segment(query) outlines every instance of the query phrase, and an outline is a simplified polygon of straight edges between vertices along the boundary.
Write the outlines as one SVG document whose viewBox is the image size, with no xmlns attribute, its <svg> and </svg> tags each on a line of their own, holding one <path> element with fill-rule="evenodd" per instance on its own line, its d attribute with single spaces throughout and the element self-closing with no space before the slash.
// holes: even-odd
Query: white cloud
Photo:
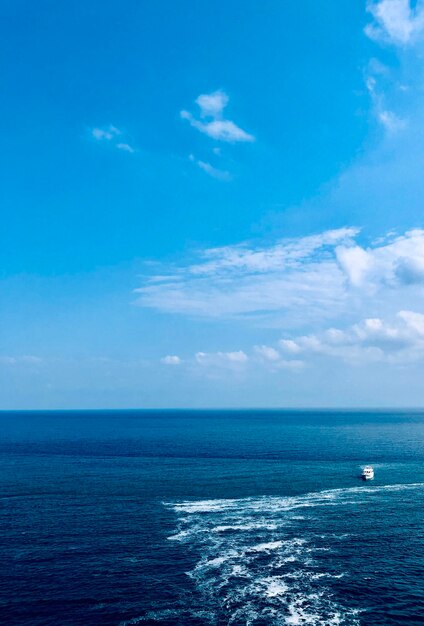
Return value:
<svg viewBox="0 0 424 626">
<path fill-rule="evenodd" d="M 217 352 L 213 353 L 197 352 L 195 355 L 195 359 L 198 364 L 210 366 L 210 365 L 217 366 L 221 366 L 225 365 L 229 366 L 240 365 L 247 363 L 248 357 L 243 350 L 228 352 Z"/>
<path fill-rule="evenodd" d="M 228 171 L 216 168 L 209 163 L 204 161 L 198 160 L 193 155 L 189 155 L 189 159 L 196 164 L 199 168 L 205 172 L 210 176 L 218 180 L 225 181 L 230 181 L 232 177 Z"/>
<path fill-rule="evenodd" d="M 389 132 L 394 133 L 404 129 L 406 126 L 406 120 L 402 119 L 392 112 L 387 110 L 383 110 L 378 113 L 378 118 L 380 122 Z"/>
<path fill-rule="evenodd" d="M 343 301 L 346 280 L 335 259 L 334 248 L 337 244 L 352 242 L 358 231 L 352 228 L 345 228 L 308 237 L 282 240 L 268 247 L 255 247 L 245 244 L 209 249 L 202 251 L 200 261 L 177 268 L 173 274 L 165 270 L 164 275 L 171 275 L 172 279 L 157 280 L 155 276 L 137 291 L 140 305 L 152 307 L 165 311 L 212 317 L 257 316 L 294 311 L 299 319 L 299 308 L 302 313 L 313 317 L 328 308 L 337 309 L 338 303 Z"/>
<path fill-rule="evenodd" d="M 212 117 L 217 119 L 221 117 L 224 109 L 227 106 L 229 99 L 228 95 L 224 92 L 219 90 L 209 94 L 203 94 L 199 96 L 196 100 L 196 104 L 200 107 L 200 113 L 201 117 Z"/>
<path fill-rule="evenodd" d="M 352 363 L 383 361 L 391 363 L 406 363 L 424 359 L 424 314 L 411 311 L 399 311 L 391 323 L 379 318 L 368 318 L 343 330 L 331 328 L 319 334 L 306 335 L 279 342 L 280 348 L 284 351 L 287 345 L 287 352 L 293 352 L 291 347 L 294 343 L 297 353 L 302 354 L 303 359 L 312 357 L 321 356 L 337 358 Z"/>
<path fill-rule="evenodd" d="M 255 140 L 253 136 L 245 131 L 230 120 L 224 119 L 223 112 L 229 100 L 228 95 L 221 91 L 219 91 L 209 94 L 202 94 L 195 100 L 200 109 L 200 119 L 196 119 L 190 111 L 182 110 L 180 113 L 181 118 L 187 120 L 195 128 L 201 132 L 214 139 L 220 141 L 232 143 L 241 142 L 251 142 Z"/>
<path fill-rule="evenodd" d="M 16 357 L 6 356 L 0 356 L 0 364 L 5 365 L 14 365 L 18 363 L 18 359 Z"/>
<path fill-rule="evenodd" d="M 388 109 L 386 103 L 386 99 L 384 93 L 378 90 L 378 82 L 377 78 L 381 78 L 381 76 L 387 77 L 388 70 L 375 59 L 372 59 L 368 68 L 369 73 L 365 80 L 366 87 L 371 97 L 375 116 L 377 120 L 385 129 L 390 134 L 394 134 L 407 128 L 407 121 Z"/>
<path fill-rule="evenodd" d="M 180 357 L 179 357 L 175 355 L 167 355 L 161 359 L 161 363 L 167 365 L 180 365 L 182 361 L 181 361 Z"/>
<path fill-rule="evenodd" d="M 111 142 L 117 149 L 131 153 L 135 153 L 135 148 L 130 145 L 129 143 L 121 141 L 118 138 L 122 137 L 123 133 L 120 129 L 112 125 L 103 128 L 95 127 L 91 129 L 91 134 L 93 138 L 97 141 L 104 141 Z"/>
<path fill-rule="evenodd" d="M 24 363 L 31 364 L 40 364 L 44 361 L 41 358 L 33 355 L 25 355 L 21 357 L 20 356 L 20 361 Z"/>
<path fill-rule="evenodd" d="M 410 329 L 420 337 L 424 337 L 424 314 L 414 312 L 410 311 L 400 311 L 397 316 L 404 321 Z"/>
<path fill-rule="evenodd" d="M 316 255 L 323 259 L 329 258 L 327 252 L 337 244 L 352 242 L 354 237 L 360 232 L 357 228 L 341 228 L 327 231 L 316 235 L 280 240 L 275 244 L 264 247 L 250 247 L 245 243 L 238 244 L 231 246 L 208 249 L 202 252 L 203 260 L 200 264 L 195 264 L 189 267 L 191 274 L 203 275 L 214 274 L 221 272 L 226 273 L 240 272 L 253 273 L 266 273 L 274 270 L 279 272 L 290 269 L 298 269 L 307 259 Z M 324 257 L 319 256 L 324 251 Z"/>
<path fill-rule="evenodd" d="M 305 364 L 302 360 L 296 359 L 291 359 L 283 358 L 278 350 L 268 345 L 258 345 L 253 347 L 255 353 L 259 358 L 259 362 L 266 366 L 268 371 L 275 372 L 284 369 L 284 370 L 299 371 L 303 369 Z"/>
<path fill-rule="evenodd" d="M 231 352 L 223 353 L 225 354 L 219 353 L 226 358 L 231 362 L 243 363 L 247 361 L 248 359 L 247 355 L 242 351 L 240 349 L 239 351 Z"/>
<path fill-rule="evenodd" d="M 234 122 L 227 120 L 215 120 L 208 122 L 202 122 L 195 119 L 192 114 L 186 111 L 181 111 L 181 117 L 189 121 L 192 126 L 201 132 L 216 140 L 232 143 L 239 142 L 250 142 L 254 141 L 254 137 L 237 126 Z"/>
<path fill-rule="evenodd" d="M 196 162 L 200 168 L 212 177 L 223 181 L 227 181 L 231 180 L 231 176 L 229 172 L 224 170 L 221 170 L 212 166 L 212 165 L 206 162 L 200 160 Z"/>
<path fill-rule="evenodd" d="M 287 370 L 295 373 L 301 371 L 305 365 L 304 361 L 297 359 L 283 358 L 279 352 L 273 347 L 264 345 L 260 346 L 254 346 L 253 353 L 250 357 L 242 350 L 231 352 L 224 352 L 220 351 L 211 353 L 197 352 L 194 358 L 196 364 L 201 366 L 208 372 L 228 371 L 236 375 L 243 373 L 251 372 L 257 372 L 264 368 L 266 372 L 275 374 L 282 370 Z"/>
<path fill-rule="evenodd" d="M 105 128 L 100 128 L 96 127 L 92 129 L 91 133 L 94 138 L 99 141 L 104 140 L 110 141 L 121 135 L 123 133 L 119 129 L 114 126 L 110 125 Z"/>
<path fill-rule="evenodd" d="M 417 256 L 410 256 L 400 257 L 395 261 L 394 273 L 401 283 L 406 284 L 417 284 L 424 283 L 424 255 L 420 256 L 416 255 Z"/>
<path fill-rule="evenodd" d="M 355 245 L 350 247 L 336 247 L 336 257 L 341 267 L 352 284 L 353 285 L 358 286 L 362 284 L 364 278 L 372 265 L 373 261 L 372 256 L 366 251 L 359 246 Z"/>
<path fill-rule="evenodd" d="M 264 359 L 272 362 L 279 361 L 281 357 L 280 353 L 276 349 L 266 345 L 261 345 L 259 346 L 255 346 L 255 351 L 258 355 Z"/>
<path fill-rule="evenodd" d="M 370 38 L 380 41 L 387 41 L 397 45 L 406 45 L 416 40 L 422 32 L 424 28 L 424 3 L 420 0 L 412 7 L 410 0 L 377 0 L 379 1 L 369 1 L 367 9 L 374 18 L 374 23 L 366 25 L 365 32 Z"/>
<path fill-rule="evenodd" d="M 171 270 L 167 268 L 157 276 L 152 276 L 137 290 L 138 304 L 165 312 L 206 318 L 243 320 L 245 324 L 273 327 L 304 328 L 311 324 L 318 328 L 331 319 L 348 319 L 386 316 L 396 314 L 401 300 L 403 309 L 424 308 L 424 230 L 416 229 L 397 236 L 391 234 L 367 246 L 361 246 L 354 240 L 359 236 L 356 228 L 346 228 L 321 233 L 313 236 L 281 240 L 272 245 L 260 247 L 244 244 L 204 250 L 194 262 L 183 264 Z M 295 344 L 285 344 L 284 348 L 296 354 Z"/>
<path fill-rule="evenodd" d="M 282 349 L 288 353 L 295 354 L 296 354 L 302 351 L 299 345 L 294 341 L 290 339 L 282 339 L 284 340 L 280 340 L 279 344 Z"/>
<path fill-rule="evenodd" d="M 119 143 L 115 146 L 119 149 L 125 151 L 129 153 L 134 153 L 135 151 L 135 149 L 127 143 Z"/>
<path fill-rule="evenodd" d="M 276 364 L 277 368 L 280 369 L 289 370 L 294 372 L 298 372 L 304 369 L 306 363 L 302 360 L 296 359 L 286 360 L 288 359 L 280 359 Z"/>
<path fill-rule="evenodd" d="M 21 356 L 0 356 L 0 364 L 13 366 L 22 364 L 25 365 L 39 365 L 44 362 L 42 358 L 32 355 L 25 355 Z"/>
<path fill-rule="evenodd" d="M 401 236 L 395 237 L 378 245 L 364 249 L 358 246 L 348 247 L 339 246 L 336 250 L 336 255 L 341 267 L 353 285 L 358 286 L 367 286 L 380 287 L 384 285 L 394 288 L 411 284 L 416 284 L 424 282 L 424 229 L 412 229 Z"/>
</svg>

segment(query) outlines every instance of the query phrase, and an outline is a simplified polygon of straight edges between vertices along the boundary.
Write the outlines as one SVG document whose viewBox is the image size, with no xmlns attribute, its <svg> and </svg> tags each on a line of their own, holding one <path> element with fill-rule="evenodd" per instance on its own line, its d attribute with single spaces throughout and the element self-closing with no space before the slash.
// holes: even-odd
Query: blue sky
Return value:
<svg viewBox="0 0 424 626">
<path fill-rule="evenodd" d="M 424 241 L 422 201 L 424 189 L 423 104 L 424 3 L 405 0 L 350 1 L 341 3 L 230 0 L 213 7 L 195 1 L 142 3 L 138 1 L 69 3 L 41 0 L 33 5 L 19 0 L 6 0 L 0 6 L 3 143 L 1 154 L 0 408 L 243 406 L 416 406 L 424 404 Z"/>
</svg>

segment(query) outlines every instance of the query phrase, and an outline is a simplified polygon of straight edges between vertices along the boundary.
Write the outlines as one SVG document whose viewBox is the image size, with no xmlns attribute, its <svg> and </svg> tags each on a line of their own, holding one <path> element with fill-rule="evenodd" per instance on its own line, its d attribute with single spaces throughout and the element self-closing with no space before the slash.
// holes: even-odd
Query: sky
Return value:
<svg viewBox="0 0 424 626">
<path fill-rule="evenodd" d="M 398 0 L 304 0 L 229 0 L 213 5 L 192 0 L 150 2 L 98 0 L 84 2 L 4 0 L 0 5 L 2 149 L 0 153 L 0 409 L 286 407 L 423 407 L 424 398 L 424 1 Z"/>
</svg>

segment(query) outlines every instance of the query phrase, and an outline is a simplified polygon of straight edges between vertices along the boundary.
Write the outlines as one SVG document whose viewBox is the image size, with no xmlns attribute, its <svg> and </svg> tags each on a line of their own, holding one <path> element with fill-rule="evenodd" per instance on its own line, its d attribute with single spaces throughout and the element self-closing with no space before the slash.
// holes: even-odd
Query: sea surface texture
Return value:
<svg viewBox="0 0 424 626">
<path fill-rule="evenodd" d="M 146 625 L 179 626 L 369 625 L 424 624 L 424 414 L 420 412 L 252 411 L 191 411 L 37 412 L 0 414 L 0 622 L 11 626 Z M 363 483 L 358 477 L 365 463 L 375 466 L 375 480 Z"/>
</svg>

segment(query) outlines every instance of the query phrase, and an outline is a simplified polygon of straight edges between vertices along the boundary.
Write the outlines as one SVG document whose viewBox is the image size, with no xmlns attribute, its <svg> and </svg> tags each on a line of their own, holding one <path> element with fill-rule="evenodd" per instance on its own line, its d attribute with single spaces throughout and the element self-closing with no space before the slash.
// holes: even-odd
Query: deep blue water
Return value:
<svg viewBox="0 0 424 626">
<path fill-rule="evenodd" d="M 96 412 L 0 413 L 0 622 L 10 625 L 105 625 L 258 626 L 284 624 L 343 625 L 424 624 L 424 413 L 420 412 L 148 411 Z M 370 463 L 375 466 L 376 480 L 363 484 L 358 478 L 362 465 Z"/>
</svg>

